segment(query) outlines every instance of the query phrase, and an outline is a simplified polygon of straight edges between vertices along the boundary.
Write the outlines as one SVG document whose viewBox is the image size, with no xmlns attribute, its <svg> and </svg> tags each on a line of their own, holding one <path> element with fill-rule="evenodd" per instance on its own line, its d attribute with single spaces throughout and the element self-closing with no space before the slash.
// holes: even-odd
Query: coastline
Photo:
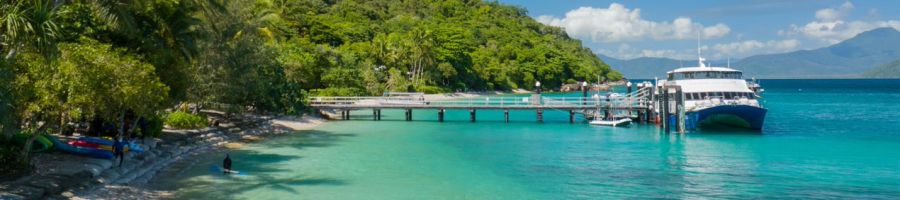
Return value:
<svg viewBox="0 0 900 200">
<path fill-rule="evenodd" d="M 174 156 L 166 160 L 162 164 L 152 165 L 145 176 L 128 181 L 115 181 L 104 184 L 98 184 L 93 187 L 67 193 L 62 193 L 57 197 L 73 199 L 99 199 L 113 197 L 117 197 L 125 199 L 161 199 L 172 198 L 174 191 L 154 189 L 151 185 L 154 176 L 173 165 L 183 165 L 189 166 L 194 164 L 190 161 L 197 156 L 216 151 L 224 151 L 232 149 L 239 149 L 250 143 L 259 142 L 274 136 L 305 130 L 309 130 L 324 123 L 330 119 L 334 119 L 337 113 L 321 110 L 316 114 L 299 117 L 285 117 L 255 116 L 263 120 L 246 125 L 241 125 L 231 122 L 222 123 L 218 129 L 184 130 L 168 130 L 170 138 L 165 138 L 165 140 L 193 142 L 197 144 L 180 147 L 185 150 L 172 152 Z M 525 90 L 515 90 L 510 92 L 464 92 L 433 94 L 428 94 L 424 97 L 431 100 L 445 100 L 511 94 L 528 94 L 533 92 Z"/>
<path fill-rule="evenodd" d="M 156 174 L 174 164 L 191 159 L 195 156 L 212 151 L 242 148 L 245 144 L 264 140 L 272 136 L 294 133 L 299 131 L 312 129 L 326 121 L 321 115 L 305 115 L 301 117 L 287 116 L 272 116 L 245 114 L 238 119 L 221 123 L 216 127 L 191 130 L 180 130 L 166 129 L 160 138 L 147 139 L 143 145 L 146 151 L 139 153 L 128 153 L 123 165 L 118 168 L 113 160 L 90 158 L 60 153 L 48 153 L 35 157 L 43 163 L 36 167 L 36 173 L 13 181 L 0 183 L 0 199 L 101 199 L 113 197 L 120 199 L 160 199 L 171 195 L 171 191 L 153 191 L 146 187 Z M 216 115 L 215 111 L 206 111 Z"/>
</svg>

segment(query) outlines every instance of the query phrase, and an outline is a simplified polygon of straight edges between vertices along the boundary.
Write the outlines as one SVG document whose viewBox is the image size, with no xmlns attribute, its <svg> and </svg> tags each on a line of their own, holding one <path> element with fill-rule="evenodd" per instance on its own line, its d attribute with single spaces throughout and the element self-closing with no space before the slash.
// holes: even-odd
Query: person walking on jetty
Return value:
<svg viewBox="0 0 900 200">
<path fill-rule="evenodd" d="M 124 142 L 123 142 L 121 137 L 118 137 L 118 138 L 114 140 L 113 147 L 114 153 L 115 155 L 114 160 L 115 162 L 115 159 L 119 159 L 119 165 L 117 166 L 121 167 L 124 161 Z"/>
<path fill-rule="evenodd" d="M 223 173 L 225 173 L 226 174 L 231 172 L 232 170 L 232 160 L 230 159 L 230 155 L 226 153 L 226 156 L 223 162 L 223 169 L 224 167 Z"/>
</svg>

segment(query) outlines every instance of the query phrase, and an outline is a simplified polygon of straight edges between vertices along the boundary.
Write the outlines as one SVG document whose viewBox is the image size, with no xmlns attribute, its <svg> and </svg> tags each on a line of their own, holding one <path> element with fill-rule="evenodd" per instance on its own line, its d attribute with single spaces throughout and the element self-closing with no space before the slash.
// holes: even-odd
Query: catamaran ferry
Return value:
<svg viewBox="0 0 900 200">
<path fill-rule="evenodd" d="M 741 71 L 729 68 L 707 66 L 701 56 L 697 67 L 688 67 L 676 69 L 667 73 L 667 79 L 658 81 L 660 86 L 666 84 L 680 86 L 684 95 L 685 125 L 687 129 L 694 129 L 709 125 L 724 125 L 751 129 L 756 130 L 761 130 L 767 110 L 760 105 L 759 101 L 761 89 L 757 83 L 743 79 Z"/>
</svg>

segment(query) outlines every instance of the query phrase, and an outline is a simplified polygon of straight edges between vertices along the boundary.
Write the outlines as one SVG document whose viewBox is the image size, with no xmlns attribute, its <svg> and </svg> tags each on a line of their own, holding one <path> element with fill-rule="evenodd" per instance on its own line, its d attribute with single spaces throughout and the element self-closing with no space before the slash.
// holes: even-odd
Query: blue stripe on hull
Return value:
<svg viewBox="0 0 900 200">
<path fill-rule="evenodd" d="M 759 107 L 744 105 L 722 105 L 714 107 L 708 108 L 693 112 L 686 113 L 687 116 L 686 125 L 689 129 L 696 129 L 702 124 L 708 123 L 715 124 L 721 124 L 756 130 L 760 130 L 762 128 L 767 110 Z"/>
</svg>

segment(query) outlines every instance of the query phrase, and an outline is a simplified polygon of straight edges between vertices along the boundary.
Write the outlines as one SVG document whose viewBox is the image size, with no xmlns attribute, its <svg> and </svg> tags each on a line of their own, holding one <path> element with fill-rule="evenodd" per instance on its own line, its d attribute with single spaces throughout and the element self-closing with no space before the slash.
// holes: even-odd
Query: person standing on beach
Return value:
<svg viewBox="0 0 900 200">
<path fill-rule="evenodd" d="M 123 142 L 121 137 L 119 137 L 115 140 L 114 141 L 113 145 L 114 155 L 115 153 L 114 162 L 115 160 L 115 159 L 119 159 L 119 167 L 121 167 L 124 161 L 124 142 Z"/>
<path fill-rule="evenodd" d="M 226 156 L 223 162 L 223 169 L 224 167 L 223 173 L 227 174 L 228 173 L 232 171 L 232 160 L 230 159 L 230 155 L 226 153 Z"/>
</svg>

